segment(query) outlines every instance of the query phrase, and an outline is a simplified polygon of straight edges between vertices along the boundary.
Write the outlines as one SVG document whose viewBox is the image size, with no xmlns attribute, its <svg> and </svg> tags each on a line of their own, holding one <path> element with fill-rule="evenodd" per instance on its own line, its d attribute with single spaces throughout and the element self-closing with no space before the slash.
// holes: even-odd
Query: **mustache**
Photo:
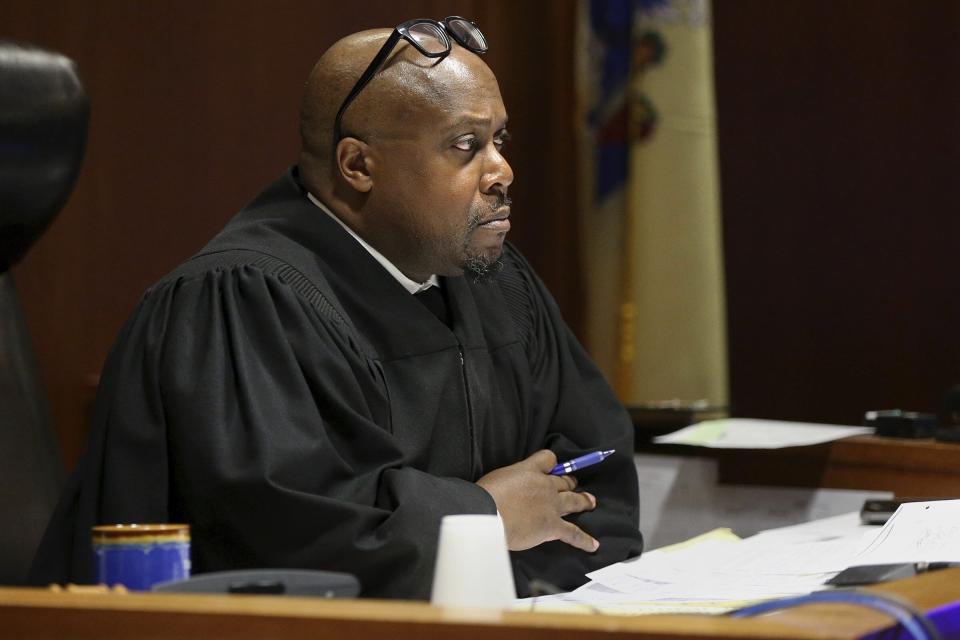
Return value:
<svg viewBox="0 0 960 640">
<path fill-rule="evenodd" d="M 505 207 L 509 207 L 512 203 L 512 199 L 504 193 L 499 193 L 496 200 L 491 203 L 486 203 L 489 212 L 496 213 Z M 483 223 L 485 216 L 485 211 L 478 207 L 473 209 L 468 223 L 467 230 L 470 231 L 478 227 Z"/>
<path fill-rule="evenodd" d="M 501 209 L 506 206 L 510 206 L 512 203 L 512 199 L 504 193 L 500 193 L 496 201 L 490 205 L 491 211 L 495 212 Z"/>
</svg>

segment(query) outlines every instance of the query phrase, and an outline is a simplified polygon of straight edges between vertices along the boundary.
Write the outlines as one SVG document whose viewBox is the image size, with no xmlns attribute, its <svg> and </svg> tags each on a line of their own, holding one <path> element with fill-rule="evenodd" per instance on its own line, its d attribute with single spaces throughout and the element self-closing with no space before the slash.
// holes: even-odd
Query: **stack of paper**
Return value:
<svg viewBox="0 0 960 640">
<path fill-rule="evenodd" d="M 763 532 L 742 540 L 727 529 L 717 529 L 682 543 L 643 554 L 640 558 L 612 565 L 587 575 L 592 581 L 575 591 L 550 597 L 517 601 L 517 608 L 543 608 L 629 614 L 664 613 L 720 613 L 763 600 L 804 594 L 826 588 L 823 583 L 846 567 L 871 564 L 960 562 L 960 499 L 902 504 L 883 528 L 861 524 L 857 512 Z"/>
<path fill-rule="evenodd" d="M 587 575 L 592 581 L 572 592 L 536 602 L 537 608 L 549 603 L 550 608 L 568 605 L 580 605 L 603 612 L 636 614 L 677 612 L 720 613 L 761 600 L 807 593 L 822 588 L 823 582 L 850 565 L 858 550 L 865 532 L 872 537 L 878 528 L 861 525 L 857 512 L 795 526 L 766 531 L 742 540 L 727 529 L 718 529 L 683 543 L 646 553 L 637 559 L 609 566 Z"/>
<path fill-rule="evenodd" d="M 960 563 L 960 500 L 940 500 L 934 501 L 905 503 L 901 505 L 876 536 L 858 552 L 853 560 L 852 565 L 869 565 L 907 563 Z"/>
<path fill-rule="evenodd" d="M 858 435 L 868 435 L 873 433 L 875 429 L 868 427 L 806 423 L 756 419 L 731 418 L 705 421 L 686 427 L 675 432 L 654 438 L 654 442 L 664 444 L 678 444 L 727 449 L 774 449 L 798 446 L 810 446 Z"/>
</svg>

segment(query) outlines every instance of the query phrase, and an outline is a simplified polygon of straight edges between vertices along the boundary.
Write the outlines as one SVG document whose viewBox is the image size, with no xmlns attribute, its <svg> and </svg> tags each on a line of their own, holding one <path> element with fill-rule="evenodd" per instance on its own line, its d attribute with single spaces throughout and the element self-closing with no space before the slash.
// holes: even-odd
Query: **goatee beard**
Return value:
<svg viewBox="0 0 960 640">
<path fill-rule="evenodd" d="M 467 257 L 464 267 L 465 274 L 469 277 L 472 282 L 480 284 L 488 283 L 494 280 L 494 276 L 503 268 L 503 260 L 501 255 L 494 258 L 481 255 L 473 255 Z"/>
<path fill-rule="evenodd" d="M 464 267 L 465 274 L 470 278 L 472 282 L 481 284 L 491 282 L 496 274 L 503 268 L 502 252 L 494 258 L 485 255 L 469 253 L 469 240 L 471 234 L 481 223 L 485 215 L 479 211 L 475 211 L 468 223 L 464 244 L 464 249 L 466 256 Z M 506 206 L 510 205 L 513 201 L 505 194 L 499 194 L 497 200 L 489 206 L 489 210 L 495 212 Z"/>
</svg>

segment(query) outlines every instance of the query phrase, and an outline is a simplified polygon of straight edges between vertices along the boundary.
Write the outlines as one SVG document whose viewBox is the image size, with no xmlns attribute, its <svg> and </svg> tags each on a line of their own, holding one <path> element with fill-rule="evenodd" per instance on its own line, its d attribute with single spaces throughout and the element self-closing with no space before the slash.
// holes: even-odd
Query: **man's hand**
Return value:
<svg viewBox="0 0 960 640">
<path fill-rule="evenodd" d="M 588 552 L 594 552 L 600 545 L 597 541 L 573 524 L 562 519 L 565 515 L 591 510 L 596 507 L 596 498 L 587 492 L 574 492 L 577 482 L 573 476 L 555 476 L 548 473 L 558 463 L 555 454 L 549 450 L 540 450 L 526 459 L 512 465 L 494 470 L 480 478 L 476 483 L 490 493 L 504 522 L 507 543 L 510 550 L 516 551 L 528 549 L 548 541 L 559 540 Z"/>
</svg>

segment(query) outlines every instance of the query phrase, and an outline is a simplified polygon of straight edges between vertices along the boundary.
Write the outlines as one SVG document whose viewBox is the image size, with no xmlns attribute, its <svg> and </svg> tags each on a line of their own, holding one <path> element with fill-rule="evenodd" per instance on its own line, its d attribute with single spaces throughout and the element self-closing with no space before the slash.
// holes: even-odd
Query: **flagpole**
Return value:
<svg viewBox="0 0 960 640">
<path fill-rule="evenodd" d="M 637 123 L 633 112 L 634 108 L 632 90 L 635 63 L 631 54 L 625 94 L 627 117 L 627 140 L 625 193 L 622 219 L 618 322 L 617 345 L 617 363 L 615 383 L 615 390 L 622 403 L 628 404 L 633 401 L 636 323 L 637 313 L 635 297 L 635 229 L 636 225 L 630 194 L 631 168 L 633 164 L 633 141 L 638 139 Z"/>
</svg>

